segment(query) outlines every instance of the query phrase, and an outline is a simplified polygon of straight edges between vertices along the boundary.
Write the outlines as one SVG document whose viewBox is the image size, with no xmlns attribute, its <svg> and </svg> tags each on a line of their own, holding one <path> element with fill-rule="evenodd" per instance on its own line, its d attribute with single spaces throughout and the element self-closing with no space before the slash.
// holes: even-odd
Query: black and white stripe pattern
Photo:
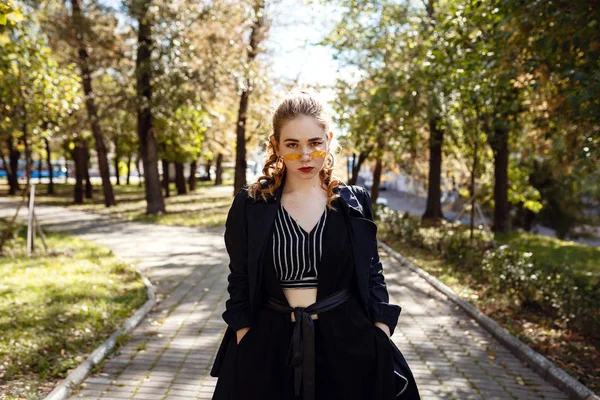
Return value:
<svg viewBox="0 0 600 400">
<path fill-rule="evenodd" d="M 275 222 L 275 229 L 273 233 L 273 261 L 276 273 L 283 288 L 316 288 L 318 284 L 318 274 L 317 267 L 321 257 L 323 235 L 327 214 L 326 207 L 320 219 L 311 232 L 306 232 L 288 213 L 281 204 Z"/>
</svg>

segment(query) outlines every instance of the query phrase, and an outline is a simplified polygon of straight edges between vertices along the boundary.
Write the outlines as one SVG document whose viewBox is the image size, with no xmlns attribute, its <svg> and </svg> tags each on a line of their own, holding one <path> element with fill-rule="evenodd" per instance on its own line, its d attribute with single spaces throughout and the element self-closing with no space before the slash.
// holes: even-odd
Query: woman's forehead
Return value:
<svg viewBox="0 0 600 400">
<path fill-rule="evenodd" d="M 302 117 L 300 118 L 296 118 L 287 122 L 282 126 L 280 139 L 282 142 L 288 139 L 291 141 L 306 141 L 315 140 L 316 138 L 323 139 L 325 138 L 325 131 L 321 125 L 312 117 Z"/>
</svg>

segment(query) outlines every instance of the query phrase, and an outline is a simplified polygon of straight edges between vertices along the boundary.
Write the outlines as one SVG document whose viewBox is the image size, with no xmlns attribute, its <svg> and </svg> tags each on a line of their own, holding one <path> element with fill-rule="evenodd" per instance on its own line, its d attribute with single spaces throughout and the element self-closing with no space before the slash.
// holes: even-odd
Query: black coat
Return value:
<svg viewBox="0 0 600 400">
<path fill-rule="evenodd" d="M 228 290 L 230 297 L 226 302 L 226 310 L 222 315 L 228 327 L 221 344 L 211 371 L 211 376 L 218 376 L 230 341 L 236 341 L 235 331 L 245 327 L 252 327 L 261 299 L 262 288 L 258 286 L 264 281 L 261 267 L 268 237 L 280 205 L 281 196 L 286 176 L 274 194 L 265 201 L 260 197 L 255 200 L 248 196 L 248 187 L 244 186 L 236 195 L 227 217 L 225 235 L 225 244 L 230 258 L 228 282 Z M 388 325 L 393 335 L 401 310 L 400 306 L 389 303 L 389 297 L 377 248 L 377 226 L 373 220 L 369 192 L 361 186 L 342 184 L 335 190 L 340 196 L 343 211 L 349 219 L 350 235 L 353 251 L 354 266 L 357 279 L 360 302 L 369 318 L 374 323 L 378 321 Z M 400 361 L 402 371 L 412 379 L 412 375 L 400 352 L 395 348 L 395 359 Z"/>
</svg>

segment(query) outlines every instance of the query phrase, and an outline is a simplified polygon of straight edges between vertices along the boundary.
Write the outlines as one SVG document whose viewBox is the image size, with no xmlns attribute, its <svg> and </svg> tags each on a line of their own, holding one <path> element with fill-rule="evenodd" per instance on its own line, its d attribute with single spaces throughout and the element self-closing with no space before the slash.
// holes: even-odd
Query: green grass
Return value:
<svg viewBox="0 0 600 400">
<path fill-rule="evenodd" d="M 129 265 L 118 259 L 106 248 L 67 236 L 50 233 L 46 233 L 50 254 L 24 258 L 25 229 L 19 226 L 15 235 L 7 244 L 3 255 L 0 259 L 0 379 L 0 391 L 3 399 L 19 398 L 34 399 L 43 398 L 71 369 L 75 368 L 100 344 L 105 340 L 131 315 L 147 300 L 146 290 L 142 280 Z M 4 231 L 7 222 L 1 221 L 0 226 Z"/>
<path fill-rule="evenodd" d="M 197 183 L 197 191 L 178 196 L 173 182 L 170 186 L 171 197 L 165 198 L 166 213 L 158 215 L 147 215 L 144 187 L 136 185 L 113 185 L 117 204 L 113 207 L 104 207 L 101 185 L 94 186 L 94 195 L 92 199 L 85 199 L 85 204 L 77 205 L 73 202 L 74 184 L 55 184 L 55 195 L 46 195 L 47 184 L 36 184 L 36 204 L 55 205 L 105 215 L 124 220 L 138 221 L 166 225 L 216 227 L 225 225 L 227 213 L 232 201 L 232 193 L 212 192 L 207 188 L 214 186 L 212 182 L 201 182 Z M 0 191 L 8 192 L 8 186 L 4 182 L 0 186 Z M 233 182 L 225 181 L 224 185 L 233 185 Z"/>
<path fill-rule="evenodd" d="M 508 244 L 516 250 L 531 252 L 535 255 L 536 259 L 547 265 L 568 265 L 575 271 L 581 274 L 600 276 L 600 247 L 592 247 L 565 240 L 524 232 L 516 232 L 505 235 L 497 235 L 496 239 L 499 244 Z"/>
</svg>

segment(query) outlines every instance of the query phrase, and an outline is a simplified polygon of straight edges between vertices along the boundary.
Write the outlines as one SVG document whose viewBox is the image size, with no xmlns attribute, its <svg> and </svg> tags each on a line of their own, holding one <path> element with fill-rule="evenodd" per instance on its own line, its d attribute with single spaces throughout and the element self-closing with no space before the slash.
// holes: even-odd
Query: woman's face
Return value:
<svg viewBox="0 0 600 400">
<path fill-rule="evenodd" d="M 303 116 L 287 122 L 282 126 L 279 147 L 274 143 L 275 148 L 278 156 L 285 157 L 286 154 L 295 153 L 303 154 L 300 159 L 294 161 L 283 159 L 287 172 L 298 176 L 304 179 L 309 179 L 317 175 L 324 165 L 325 158 L 319 158 L 311 159 L 309 153 L 319 150 L 329 152 L 329 147 L 332 136 L 331 132 L 327 135 L 323 128 L 322 128 L 313 117 Z"/>
</svg>

